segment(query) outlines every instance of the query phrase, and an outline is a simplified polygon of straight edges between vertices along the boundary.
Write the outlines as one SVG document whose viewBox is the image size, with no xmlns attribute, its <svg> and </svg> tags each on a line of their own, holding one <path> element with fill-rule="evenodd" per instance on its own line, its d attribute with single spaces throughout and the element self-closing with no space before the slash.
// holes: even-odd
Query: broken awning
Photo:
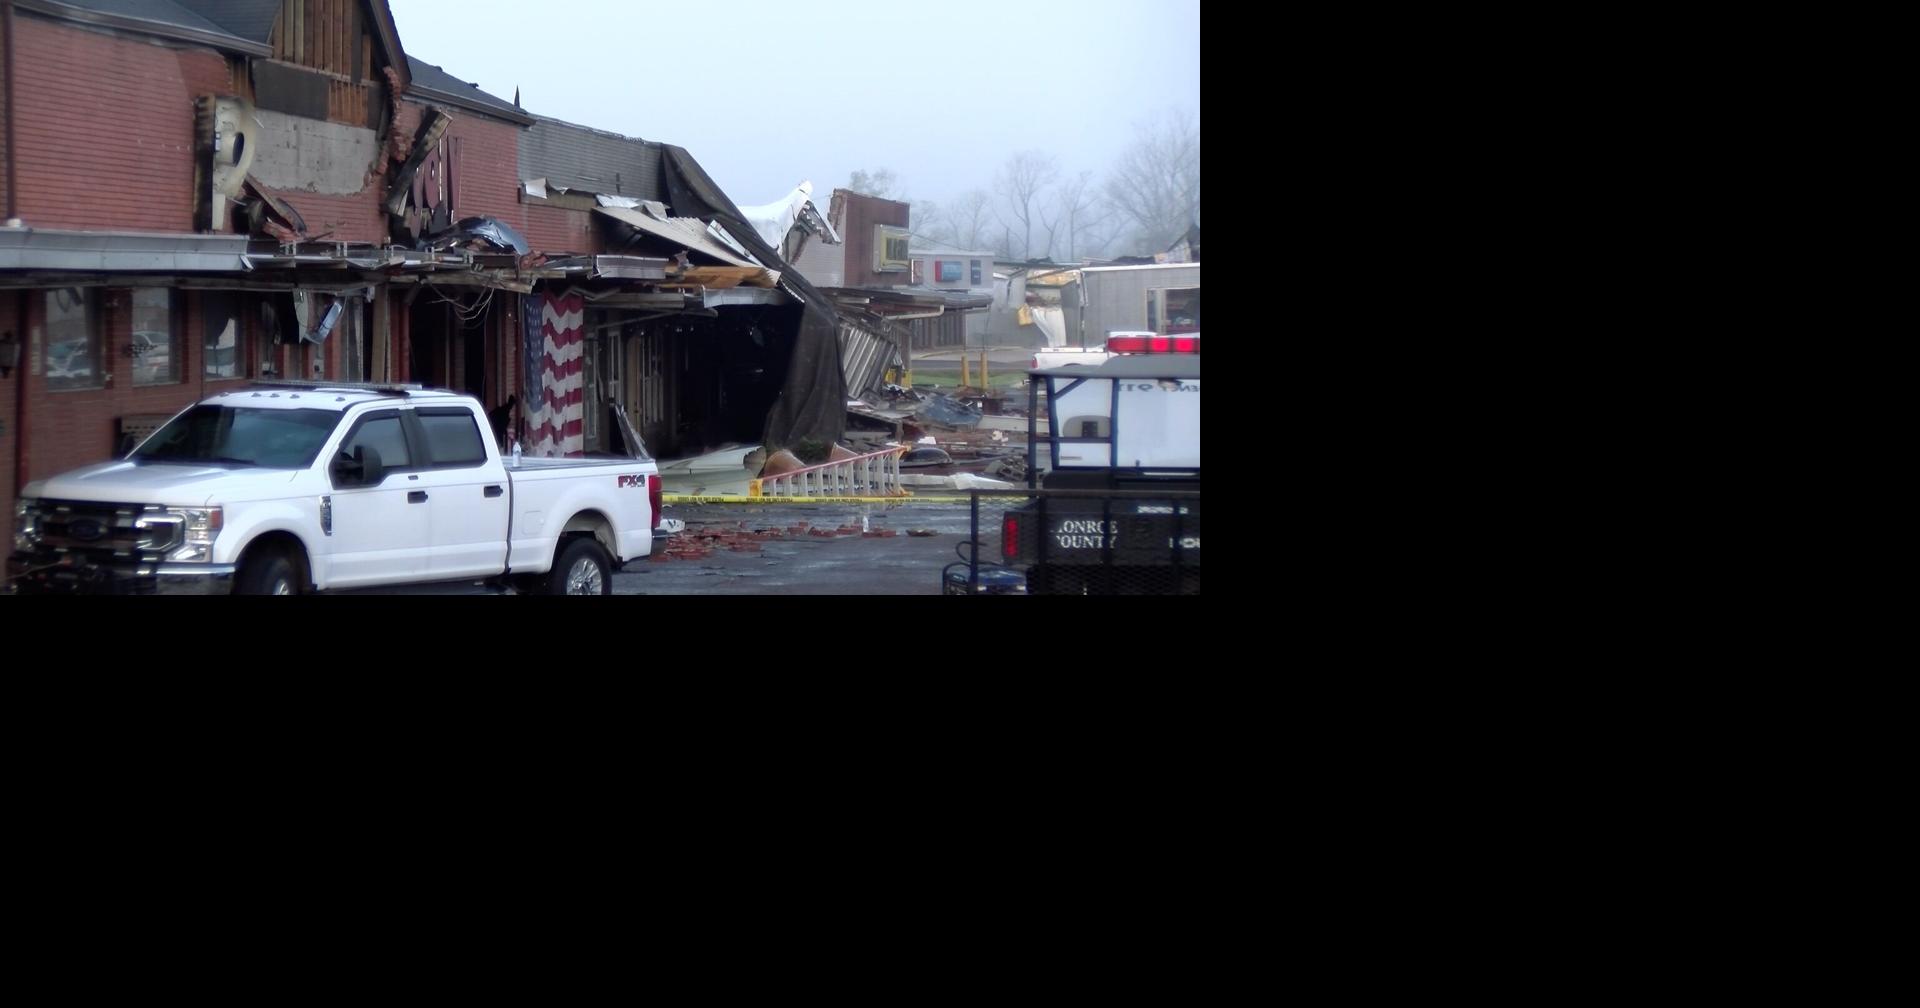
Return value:
<svg viewBox="0 0 1920 1008">
<path fill-rule="evenodd" d="M 595 206 L 595 211 L 640 231 L 716 259 L 730 266 L 757 268 L 757 264 L 748 261 L 721 244 L 707 232 L 707 223 L 695 218 L 655 217 L 645 205 L 635 208 L 608 206 Z"/>
</svg>

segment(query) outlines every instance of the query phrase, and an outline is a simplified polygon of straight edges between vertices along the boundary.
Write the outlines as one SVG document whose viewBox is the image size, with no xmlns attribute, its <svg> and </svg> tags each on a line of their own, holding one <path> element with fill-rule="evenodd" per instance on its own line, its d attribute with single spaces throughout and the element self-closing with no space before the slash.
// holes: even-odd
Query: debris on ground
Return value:
<svg viewBox="0 0 1920 1008">
<path fill-rule="evenodd" d="M 965 429 L 978 427 L 982 413 L 943 393 L 934 393 L 918 406 L 916 414 L 920 420 L 942 426 Z"/>
<path fill-rule="evenodd" d="M 828 539 L 852 536 L 867 538 L 891 538 L 899 536 L 899 530 L 871 527 L 871 523 L 863 520 L 862 525 L 843 524 L 832 527 L 817 527 L 804 520 L 785 526 L 762 526 L 749 528 L 745 522 L 711 523 L 688 527 L 649 555 L 649 561 L 689 560 L 704 559 L 719 551 L 752 553 L 761 551 L 763 542 L 813 538 Z M 914 530 L 906 533 L 911 536 L 931 536 L 937 534 L 930 530 Z"/>
</svg>

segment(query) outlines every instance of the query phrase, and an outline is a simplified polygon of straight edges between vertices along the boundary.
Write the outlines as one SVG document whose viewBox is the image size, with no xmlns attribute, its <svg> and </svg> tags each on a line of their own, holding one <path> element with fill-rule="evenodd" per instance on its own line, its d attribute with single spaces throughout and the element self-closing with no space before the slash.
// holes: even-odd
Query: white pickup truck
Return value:
<svg viewBox="0 0 1920 1008">
<path fill-rule="evenodd" d="M 7 565 L 8 582 L 17 593 L 284 594 L 447 581 L 485 581 L 526 593 L 609 594 L 614 569 L 650 552 L 661 501 L 657 465 L 647 459 L 501 459 L 482 405 L 470 396 L 412 386 L 286 382 L 222 392 L 184 410 L 122 458 L 29 483 L 16 505 L 14 547 Z"/>
</svg>

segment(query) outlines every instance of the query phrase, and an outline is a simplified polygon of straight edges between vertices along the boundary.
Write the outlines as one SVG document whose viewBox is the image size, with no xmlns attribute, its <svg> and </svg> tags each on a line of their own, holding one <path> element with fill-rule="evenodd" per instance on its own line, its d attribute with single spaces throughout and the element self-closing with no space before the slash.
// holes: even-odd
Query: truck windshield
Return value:
<svg viewBox="0 0 1920 1008">
<path fill-rule="evenodd" d="M 330 410 L 241 408 L 202 404 L 173 419 L 128 456 L 134 462 L 173 463 L 212 463 L 280 468 L 303 468 L 311 463 L 343 414 Z"/>
</svg>

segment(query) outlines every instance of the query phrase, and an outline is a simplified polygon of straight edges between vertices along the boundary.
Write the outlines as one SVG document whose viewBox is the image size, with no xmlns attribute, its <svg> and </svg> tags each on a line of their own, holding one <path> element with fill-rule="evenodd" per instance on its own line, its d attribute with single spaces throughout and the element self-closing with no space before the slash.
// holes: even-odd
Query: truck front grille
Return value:
<svg viewBox="0 0 1920 1008">
<path fill-rule="evenodd" d="M 180 523 L 162 509 L 147 505 L 55 500 L 41 500 L 37 510 L 39 536 L 34 553 L 72 554 L 100 564 L 140 565 L 160 562 L 168 551 L 179 545 L 184 536 Z"/>
</svg>

